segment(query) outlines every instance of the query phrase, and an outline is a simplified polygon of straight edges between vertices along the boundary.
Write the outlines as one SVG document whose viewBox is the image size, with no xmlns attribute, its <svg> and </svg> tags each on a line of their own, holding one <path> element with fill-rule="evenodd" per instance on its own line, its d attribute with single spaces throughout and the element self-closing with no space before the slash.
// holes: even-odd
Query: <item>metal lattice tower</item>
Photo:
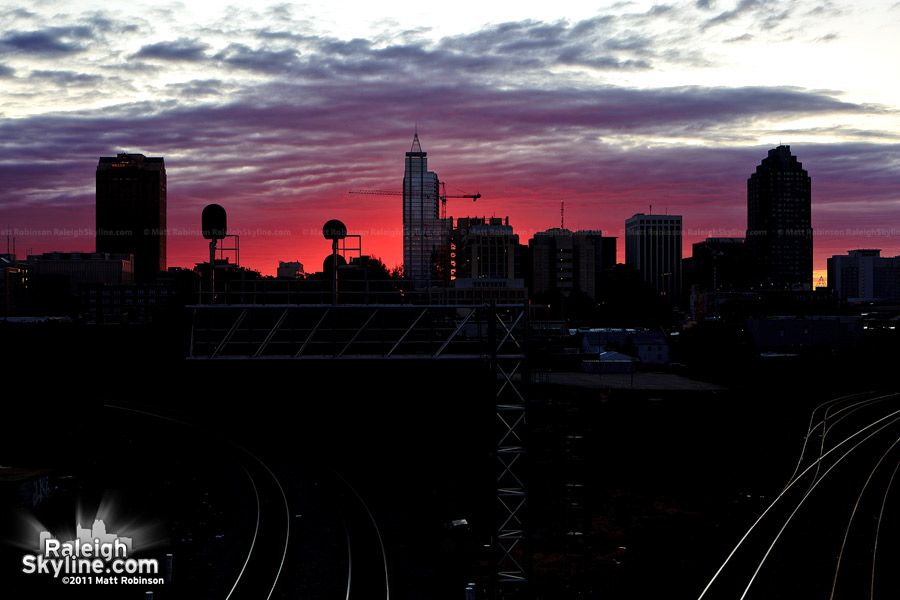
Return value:
<svg viewBox="0 0 900 600">
<path fill-rule="evenodd" d="M 495 383 L 496 421 L 494 455 L 498 463 L 496 484 L 497 520 L 492 536 L 494 592 L 497 597 L 527 598 L 530 594 L 531 564 L 525 517 L 527 495 L 524 477 L 526 398 L 525 389 L 529 379 L 527 356 L 529 326 L 528 305 L 447 305 L 275 304 L 269 305 L 224 304 L 189 306 L 193 314 L 189 360 L 462 360 L 488 362 Z"/>
</svg>

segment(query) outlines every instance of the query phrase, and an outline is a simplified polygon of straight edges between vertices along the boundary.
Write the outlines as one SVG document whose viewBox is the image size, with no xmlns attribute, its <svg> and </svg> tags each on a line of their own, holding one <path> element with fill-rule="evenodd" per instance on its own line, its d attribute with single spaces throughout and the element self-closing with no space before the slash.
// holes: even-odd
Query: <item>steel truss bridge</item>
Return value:
<svg viewBox="0 0 900 600">
<path fill-rule="evenodd" d="M 376 305 L 331 304 L 327 305 L 232 305 L 189 305 L 193 315 L 189 354 L 191 360 L 221 361 L 232 360 L 439 360 L 482 361 L 495 374 L 496 434 L 493 454 L 497 461 L 496 495 L 498 520 L 492 534 L 495 561 L 493 567 L 495 596 L 525 598 L 531 595 L 531 560 L 525 528 L 526 490 L 522 477 L 525 448 L 526 389 L 531 380 L 528 366 L 529 318 L 528 305 L 416 305 L 412 304 Z"/>
</svg>

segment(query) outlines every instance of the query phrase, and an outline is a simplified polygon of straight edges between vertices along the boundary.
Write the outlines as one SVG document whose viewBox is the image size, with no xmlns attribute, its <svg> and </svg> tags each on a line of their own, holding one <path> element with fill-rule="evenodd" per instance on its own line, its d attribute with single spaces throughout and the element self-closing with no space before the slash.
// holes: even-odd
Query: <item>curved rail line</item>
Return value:
<svg viewBox="0 0 900 600">
<path fill-rule="evenodd" d="M 764 520 L 785 519 L 780 527 L 775 523 L 776 533 L 753 571 L 748 582 L 739 597 L 745 598 L 763 566 L 787 526 L 820 483 L 846 458 L 872 438 L 900 421 L 900 410 L 887 409 L 852 427 L 839 441 L 828 448 L 825 443 L 825 437 L 842 421 L 852 414 L 879 403 L 900 398 L 898 393 L 875 396 L 870 392 L 837 398 L 821 404 L 812 411 L 808 429 L 797 465 L 788 482 L 778 495 L 752 524 L 728 555 L 699 595 L 698 600 L 703 599 L 712 589 L 717 580 L 745 543 Z M 812 475 L 808 489 L 786 507 L 788 514 L 776 518 L 775 506 L 788 501 L 787 495 L 806 475 Z M 817 457 L 804 469 L 805 456 L 811 436 L 821 426 L 822 438 Z M 888 454 L 899 442 L 895 442 L 871 470 L 859 496 L 850 518 L 851 523 L 861 497 L 873 476 Z M 851 524 L 848 523 L 840 553 L 842 557 Z M 886 489 L 881 514 L 877 515 L 879 532 L 887 494 Z M 833 597 L 840 561 L 835 571 L 831 592 Z M 825 409 L 820 421 L 816 422 L 816 412 Z M 839 457 L 836 452 L 846 445 L 850 446 Z M 871 588 L 874 589 L 874 551 Z M 826 464 L 826 459 L 834 453 L 835 457 Z M 896 467 L 890 479 L 891 484 L 896 473 Z M 875 543 L 877 548 L 878 532 L 876 532 Z M 837 421 L 828 422 L 837 416 Z"/>
<path fill-rule="evenodd" d="M 290 537 L 290 510 L 287 496 L 279 480 L 269 467 L 256 455 L 232 440 L 220 438 L 224 442 L 239 450 L 247 457 L 251 458 L 255 467 L 260 468 L 266 473 L 279 492 L 283 501 L 286 519 L 284 530 L 284 545 L 277 571 L 272 579 L 272 583 L 266 596 L 266 600 L 271 598 L 281 576 L 287 555 Z M 257 513 L 253 536 L 249 550 L 240 571 L 225 600 L 234 600 L 243 595 L 254 598 L 260 598 L 259 594 L 255 591 L 244 592 L 248 580 L 244 578 L 248 573 L 248 567 L 251 563 L 260 531 L 262 512 L 262 505 L 256 480 L 245 464 L 239 463 L 247 476 L 253 489 L 257 508 Z M 105 408 L 125 411 L 171 422 L 186 427 L 192 428 L 210 437 L 219 437 L 197 425 L 144 409 L 139 409 L 114 404 L 104 403 Z M 244 580 L 245 586 L 239 586 Z"/>
</svg>

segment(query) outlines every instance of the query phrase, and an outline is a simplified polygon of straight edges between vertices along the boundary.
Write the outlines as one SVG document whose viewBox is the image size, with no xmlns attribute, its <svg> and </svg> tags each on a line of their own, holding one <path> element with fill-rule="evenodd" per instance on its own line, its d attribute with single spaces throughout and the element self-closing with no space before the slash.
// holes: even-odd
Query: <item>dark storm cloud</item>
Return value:
<svg viewBox="0 0 900 600">
<path fill-rule="evenodd" d="M 15 73 L 15 69 L 12 68 L 6 65 L 0 64 L 0 78 L 9 77 L 13 77 Z"/>
<path fill-rule="evenodd" d="M 132 58 L 147 59 L 158 59 L 174 61 L 196 62 L 204 60 L 206 56 L 205 52 L 210 46 L 195 39 L 181 38 L 174 41 L 169 41 L 146 45 L 133 55 Z"/>
<path fill-rule="evenodd" d="M 68 29 L 51 29 L 43 31 L 11 31 L 0 37 L 0 48 L 5 48 L 9 51 L 18 52 L 39 56 L 52 57 L 63 56 L 80 52 L 86 49 L 83 45 L 72 40 L 83 40 L 90 37 L 89 28 L 70 28 Z"/>
</svg>

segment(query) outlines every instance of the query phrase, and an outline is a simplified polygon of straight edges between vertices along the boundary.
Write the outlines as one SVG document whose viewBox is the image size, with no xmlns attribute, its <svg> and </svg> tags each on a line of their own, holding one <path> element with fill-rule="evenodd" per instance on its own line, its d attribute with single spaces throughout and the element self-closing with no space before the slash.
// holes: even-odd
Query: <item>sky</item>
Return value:
<svg viewBox="0 0 900 600">
<path fill-rule="evenodd" d="M 771 148 L 788 144 L 813 179 L 814 279 L 825 274 L 825 258 L 857 248 L 880 248 L 883 256 L 900 255 L 900 84 L 895 65 L 900 49 L 900 1 L 697 0 L 666 3 L 634 2 L 308 2 L 73 2 L 7 0 L 0 11 L 0 227 L 18 252 L 94 251 L 94 175 L 99 157 L 126 152 L 165 157 L 168 181 L 168 265 L 189 267 L 208 258 L 208 243 L 200 234 L 200 211 L 211 202 L 226 207 L 229 232 L 240 235 L 240 264 L 273 275 L 280 261 L 301 261 L 307 271 L 318 271 L 331 246 L 320 232 L 327 219 L 341 219 L 361 240 L 362 253 L 381 258 L 389 268 L 402 263 L 402 198 L 348 193 L 357 189 L 401 190 L 404 162 L 416 130 L 432 169 L 454 194 L 482 194 L 477 201 L 450 198 L 449 216 L 506 216 L 524 244 L 535 232 L 555 227 L 599 230 L 619 238 L 619 262 L 624 262 L 624 221 L 639 211 L 683 216 L 685 257 L 705 237 L 743 237 L 746 227 L 746 180 Z"/>
</svg>

